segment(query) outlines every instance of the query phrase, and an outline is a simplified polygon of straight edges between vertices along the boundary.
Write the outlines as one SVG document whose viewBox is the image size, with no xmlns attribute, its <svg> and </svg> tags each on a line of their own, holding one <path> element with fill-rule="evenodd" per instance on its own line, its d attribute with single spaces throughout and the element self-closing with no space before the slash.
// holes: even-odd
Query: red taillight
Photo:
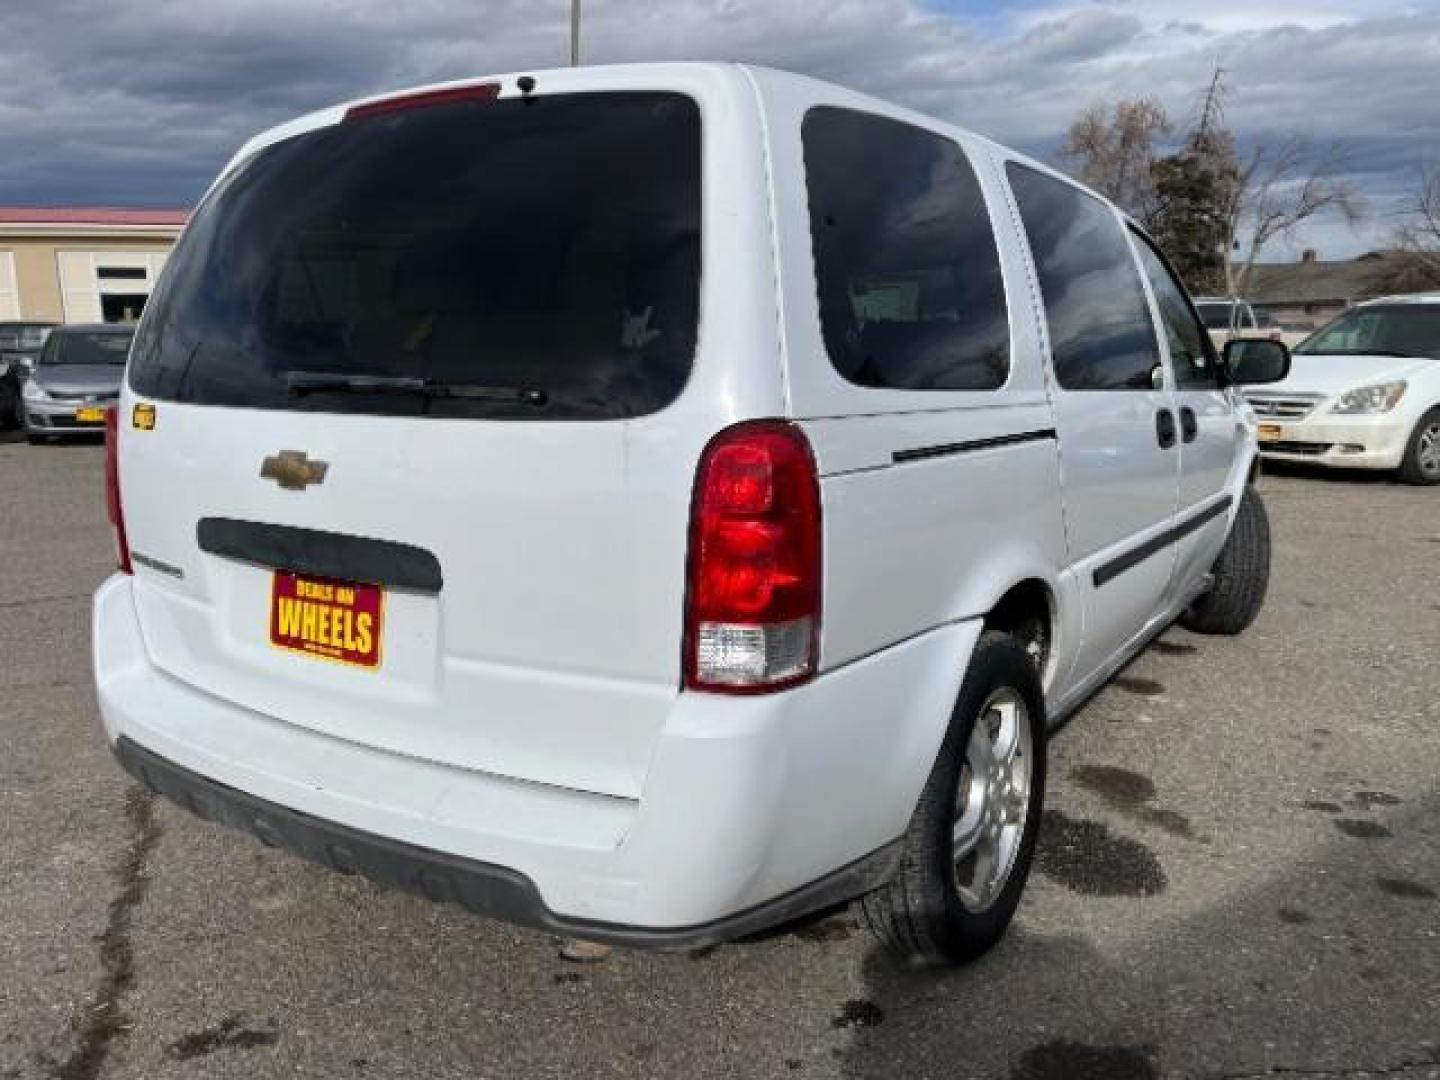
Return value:
<svg viewBox="0 0 1440 1080">
<path fill-rule="evenodd" d="M 821 578 L 820 488 L 811 448 L 799 428 L 777 420 L 738 424 L 714 437 L 700 458 L 692 507 L 685 647 L 685 685 L 691 689 L 742 693 L 774 690 L 803 681 L 815 673 L 818 646 Z"/>
<path fill-rule="evenodd" d="M 128 574 L 133 573 L 133 569 L 126 534 L 120 496 L 118 469 L 118 409 L 111 407 L 105 411 L 105 488 L 107 511 L 115 536 L 118 570 Z"/>
<path fill-rule="evenodd" d="M 497 99 L 501 89 L 499 83 L 488 83 L 403 94 L 353 106 L 346 111 L 344 119 L 348 121 L 409 109 L 465 102 L 488 102 Z"/>
</svg>

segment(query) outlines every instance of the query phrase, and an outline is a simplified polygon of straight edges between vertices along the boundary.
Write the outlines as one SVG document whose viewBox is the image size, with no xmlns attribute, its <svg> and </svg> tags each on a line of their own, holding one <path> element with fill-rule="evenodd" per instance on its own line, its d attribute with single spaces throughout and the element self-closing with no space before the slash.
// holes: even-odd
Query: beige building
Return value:
<svg viewBox="0 0 1440 1080">
<path fill-rule="evenodd" d="M 78 323 L 131 321 L 138 316 L 188 215 L 188 211 L 108 208 L 66 208 L 0 207 L 0 321 L 23 320 Z"/>
</svg>

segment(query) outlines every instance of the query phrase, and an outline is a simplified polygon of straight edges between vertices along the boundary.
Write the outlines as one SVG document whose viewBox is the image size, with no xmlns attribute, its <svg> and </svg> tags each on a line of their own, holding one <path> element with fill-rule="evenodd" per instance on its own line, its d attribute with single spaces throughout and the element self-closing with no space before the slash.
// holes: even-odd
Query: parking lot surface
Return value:
<svg viewBox="0 0 1440 1080">
<path fill-rule="evenodd" d="M 1270 602 L 1257 625 L 1239 639 L 1199 638 L 1174 627 L 1053 737 L 1049 804 L 1036 871 L 1011 936 L 983 962 L 962 971 L 906 970 L 876 950 L 845 911 L 753 941 L 680 956 L 617 953 L 604 964 L 578 965 L 559 959 L 555 941 L 325 872 L 194 818 L 141 792 L 111 761 L 99 730 L 87 663 L 89 596 L 112 564 L 97 445 L 28 446 L 9 437 L 0 446 L 0 1078 L 710 1076 L 1069 1078 L 1440 1077 L 1440 493 L 1369 479 L 1291 472 L 1261 479 L 1275 534 Z"/>
</svg>

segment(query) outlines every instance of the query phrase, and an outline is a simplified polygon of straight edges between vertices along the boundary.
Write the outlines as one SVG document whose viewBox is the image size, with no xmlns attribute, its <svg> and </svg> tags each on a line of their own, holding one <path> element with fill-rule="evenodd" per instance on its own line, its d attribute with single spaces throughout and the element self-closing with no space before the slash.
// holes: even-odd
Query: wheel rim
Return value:
<svg viewBox="0 0 1440 1080">
<path fill-rule="evenodd" d="M 955 802 L 952 835 L 955 881 L 963 907 L 976 914 L 990 908 L 1003 890 L 1013 870 L 1027 822 L 1032 780 L 1032 740 L 1028 710 L 1019 692 L 1006 686 L 992 693 L 978 715 L 967 746 Z"/>
<path fill-rule="evenodd" d="M 1428 477 L 1440 477 L 1440 420 L 1430 424 L 1420 433 L 1417 450 L 1417 459 L 1421 472 Z"/>
</svg>

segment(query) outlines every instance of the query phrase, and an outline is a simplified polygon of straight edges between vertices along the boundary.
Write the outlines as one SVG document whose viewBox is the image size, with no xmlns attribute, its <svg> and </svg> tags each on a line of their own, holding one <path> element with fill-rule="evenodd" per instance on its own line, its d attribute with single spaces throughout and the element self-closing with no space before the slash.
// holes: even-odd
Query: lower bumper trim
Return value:
<svg viewBox="0 0 1440 1080">
<path fill-rule="evenodd" d="M 414 893 L 436 902 L 456 903 L 475 914 L 554 933 L 635 948 L 670 951 L 704 947 L 751 935 L 810 913 L 848 901 L 884 884 L 895 874 L 902 853 L 899 839 L 813 882 L 750 909 L 707 923 L 684 927 L 644 927 L 577 919 L 549 911 L 533 881 L 515 869 L 455 856 L 326 821 L 256 797 L 188 770 L 122 736 L 112 749 L 122 767 L 151 790 L 204 819 L 249 833 L 268 846 L 282 849 L 344 874 L 357 874 L 377 883 Z"/>
</svg>

